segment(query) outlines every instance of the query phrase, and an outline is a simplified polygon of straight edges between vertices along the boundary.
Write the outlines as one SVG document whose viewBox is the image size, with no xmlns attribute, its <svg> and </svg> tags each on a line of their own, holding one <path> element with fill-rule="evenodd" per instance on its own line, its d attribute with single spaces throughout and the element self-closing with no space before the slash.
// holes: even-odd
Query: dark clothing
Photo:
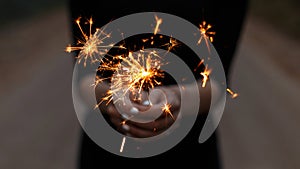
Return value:
<svg viewBox="0 0 300 169">
<path fill-rule="evenodd" d="M 234 52 L 236 48 L 246 10 L 246 1 L 222 1 L 218 2 L 214 0 L 200 1 L 189 0 L 181 1 L 168 1 L 148 0 L 132 2 L 126 1 L 98 1 L 88 0 L 84 1 L 76 0 L 72 0 L 70 4 L 72 20 L 74 20 L 81 16 L 88 18 L 92 16 L 96 27 L 100 27 L 112 20 L 130 14 L 140 12 L 162 12 L 176 15 L 189 21 L 198 27 L 200 23 L 204 20 L 213 26 L 212 30 L 216 32 L 213 44 L 219 55 L 223 64 L 226 74 L 227 74 Z M 98 146 L 83 132 L 79 160 L 79 169 L 92 169 L 112 165 L 111 167 L 118 165 L 125 167 L 135 167 L 137 161 L 148 167 L 159 167 L 162 163 L 171 166 L 176 166 L 178 162 L 183 163 L 189 166 L 195 166 L 200 168 L 213 169 L 217 169 L 221 168 L 221 161 L 219 155 L 219 150 L 217 140 L 216 133 L 203 144 L 198 144 L 198 138 L 206 118 L 206 115 L 199 115 L 193 127 L 187 136 L 177 145 L 170 150 L 162 154 L 152 157 L 140 159 L 135 159 L 120 157 L 110 153 Z M 80 33 L 74 24 L 74 32 L 76 38 Z M 183 49 L 176 54 L 179 55 L 186 49 Z M 192 61 L 197 65 L 198 62 Z M 113 161 L 114 163 L 109 163 Z"/>
</svg>

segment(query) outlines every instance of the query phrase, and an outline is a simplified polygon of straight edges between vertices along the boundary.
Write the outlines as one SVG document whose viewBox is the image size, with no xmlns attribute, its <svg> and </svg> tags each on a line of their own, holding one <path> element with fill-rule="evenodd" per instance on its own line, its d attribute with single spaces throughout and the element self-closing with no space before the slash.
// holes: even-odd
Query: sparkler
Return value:
<svg viewBox="0 0 300 169">
<path fill-rule="evenodd" d="M 111 79 L 111 85 L 105 96 L 101 100 L 94 108 L 98 108 L 104 101 L 108 104 L 113 100 L 113 96 L 117 96 L 115 102 L 125 99 L 126 94 L 133 94 L 135 102 L 141 100 L 142 91 L 148 92 L 156 86 L 162 85 L 159 79 L 164 78 L 164 72 L 160 69 L 163 64 L 162 59 L 157 52 L 158 51 L 152 50 L 152 51 L 143 49 L 134 53 L 130 51 L 127 55 L 112 56 L 113 61 L 103 59 L 103 56 L 107 55 L 108 49 L 113 48 L 118 48 L 127 49 L 122 46 L 114 46 L 114 44 L 106 44 L 105 40 L 111 37 L 111 33 L 107 33 L 102 29 L 98 29 L 92 34 L 92 29 L 93 21 L 91 17 L 88 21 L 89 27 L 89 32 L 85 33 L 82 28 L 80 22 L 81 18 L 77 18 L 76 22 L 82 37 L 79 38 L 76 46 L 68 45 L 65 50 L 66 52 L 79 51 L 77 58 L 79 63 L 83 62 L 85 68 L 88 61 L 89 60 L 91 64 L 97 62 L 101 63 L 98 71 L 113 71 L 114 75 L 108 78 L 104 78 L 97 76 L 93 85 L 95 87 L 105 80 Z M 216 33 L 210 30 L 212 26 L 204 21 L 199 25 L 199 30 L 201 35 L 197 43 L 199 45 L 203 39 L 210 53 L 209 42 L 213 42 L 213 37 Z M 203 76 L 201 87 L 205 87 L 208 80 L 209 80 L 209 76 L 212 70 L 206 65 L 204 70 L 199 74 Z M 175 119 L 171 111 L 171 104 L 167 102 L 161 107 L 161 111 L 166 114 L 166 117 L 169 116 L 175 121 Z M 173 38 L 171 36 L 169 42 L 162 46 L 167 46 L 167 51 L 169 52 L 180 44 Z M 155 15 L 156 24 L 153 30 L 153 34 L 156 35 L 160 30 L 160 26 L 164 20 Z M 227 92 L 232 96 L 230 97 L 235 98 L 239 95 L 227 87 Z M 119 152 L 123 152 L 124 145 L 126 141 L 126 137 L 124 135 Z M 150 40 L 152 46 L 154 43 L 154 35 L 150 39 L 141 39 L 144 43 Z M 203 58 L 194 70 L 195 72 L 204 62 Z M 124 126 L 126 123 L 126 119 L 119 124 Z M 153 128 L 154 133 L 157 129 Z M 114 62 L 116 60 L 119 62 Z"/>
<path fill-rule="evenodd" d="M 162 64 L 159 56 L 155 50 L 154 51 L 140 50 L 138 54 L 134 56 L 132 52 L 129 52 L 128 58 L 122 58 L 122 61 L 112 80 L 113 85 L 112 88 L 114 88 L 118 91 L 119 90 L 123 90 L 124 95 L 129 91 L 138 95 L 136 98 L 139 101 L 142 90 L 148 91 L 158 85 L 161 85 L 161 82 L 157 81 L 158 78 L 163 78 L 164 76 L 163 72 L 159 69 Z"/>
<path fill-rule="evenodd" d="M 120 46 L 114 46 L 113 44 L 109 44 L 105 45 L 105 39 L 110 38 L 111 34 L 106 33 L 102 30 L 97 28 L 95 32 L 96 33 L 92 33 L 92 29 L 93 21 L 91 17 L 88 21 L 89 27 L 89 31 L 88 35 L 84 32 L 81 26 L 80 22 L 81 18 L 79 18 L 75 21 L 81 33 L 82 38 L 79 38 L 76 46 L 71 46 L 70 44 L 66 47 L 65 51 L 69 53 L 73 51 L 80 51 L 77 57 L 78 61 L 80 64 L 82 60 L 85 68 L 87 63 L 89 59 L 91 64 L 92 63 L 98 62 L 102 59 L 100 57 L 104 56 L 108 51 L 108 48 L 114 47 L 123 48 L 125 47 Z"/>
<path fill-rule="evenodd" d="M 160 69 L 162 63 L 161 58 L 155 50 L 151 51 L 147 50 L 141 50 L 135 53 L 129 52 L 128 57 L 116 56 L 122 61 L 116 65 L 111 67 L 115 72 L 112 78 L 112 84 L 110 89 L 107 94 L 102 100 L 111 101 L 114 94 L 118 96 L 114 103 L 125 98 L 125 95 L 129 92 L 134 94 L 136 99 L 139 100 L 142 91 L 148 91 L 156 86 L 161 85 L 161 81 L 156 80 L 164 77 L 164 73 Z M 100 69 L 106 69 L 110 67 L 100 67 Z M 118 95 L 121 93 L 121 96 Z"/>
<path fill-rule="evenodd" d="M 105 100 L 107 105 L 111 102 L 114 95 L 118 96 L 114 103 L 124 99 L 127 93 L 131 93 L 135 96 L 134 100 L 141 100 L 141 91 L 148 91 L 156 86 L 161 85 L 161 82 L 156 79 L 165 77 L 163 73 L 160 69 L 161 64 L 162 66 L 161 58 L 155 50 L 151 51 L 147 50 L 140 50 L 136 56 L 130 51 L 127 57 L 121 56 L 113 56 L 121 61 L 117 65 L 112 62 L 107 63 L 105 62 L 100 66 L 99 70 L 110 70 L 114 72 L 114 75 L 111 79 L 112 84 L 110 89 L 102 99 L 95 107 L 96 109 Z M 162 19 L 155 16 L 156 24 L 152 34 L 156 35 L 159 31 L 159 27 L 162 23 Z M 168 44 L 168 51 L 169 51 L 179 44 L 175 39 L 171 38 Z M 95 82 L 95 86 L 102 82 L 104 79 L 100 78 L 96 78 Z M 144 43 L 150 40 L 153 46 L 153 36 L 149 39 L 141 39 Z M 166 107 L 161 110 L 166 111 L 171 115 L 171 111 Z M 121 93 L 121 96 L 118 95 Z"/>
<path fill-rule="evenodd" d="M 215 32 L 211 31 L 210 30 L 211 26 L 212 27 L 211 25 L 206 23 L 206 21 L 203 21 L 202 24 L 199 25 L 199 30 L 201 35 L 200 39 L 199 39 L 197 44 L 200 44 L 203 38 L 205 42 L 209 52 L 210 52 L 210 50 L 209 46 L 208 41 L 213 42 L 213 37 L 215 34 Z"/>
</svg>

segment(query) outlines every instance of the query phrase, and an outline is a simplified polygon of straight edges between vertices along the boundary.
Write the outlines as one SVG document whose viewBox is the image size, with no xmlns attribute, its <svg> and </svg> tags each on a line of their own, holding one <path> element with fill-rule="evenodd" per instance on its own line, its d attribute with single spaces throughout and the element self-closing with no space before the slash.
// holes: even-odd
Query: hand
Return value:
<svg viewBox="0 0 300 169">
<path fill-rule="evenodd" d="M 123 111 L 122 115 L 118 112 L 115 106 L 112 102 L 107 105 L 105 101 L 99 107 L 102 113 L 108 114 L 110 120 L 114 126 L 120 132 L 127 135 L 131 135 L 137 137 L 148 137 L 156 135 L 164 131 L 173 124 L 174 120 L 172 119 L 171 114 L 162 113 L 162 107 L 166 99 L 171 106 L 171 112 L 175 119 L 177 119 L 181 102 L 180 97 L 184 97 L 186 103 L 191 103 L 195 100 L 192 100 L 188 97 L 193 90 L 190 90 L 188 84 L 182 93 L 179 92 L 179 88 L 177 86 L 159 87 L 156 89 L 160 89 L 166 94 L 163 96 L 158 93 L 153 92 L 151 110 L 147 110 L 150 108 L 149 102 L 150 103 L 145 94 L 142 94 L 142 100 L 139 102 L 132 102 L 133 106 L 123 107 Z M 210 105 L 210 85 L 215 85 L 212 80 L 212 83 L 208 82 L 206 87 L 204 88 L 201 87 L 201 81 L 199 81 L 199 89 L 201 96 L 201 103 L 200 114 L 204 114 L 208 112 Z M 153 119 L 153 115 L 162 114 L 162 116 L 150 122 L 146 123 L 138 123 L 131 120 L 125 120 L 129 118 L 124 116 L 124 114 L 136 114 L 140 112 L 142 114 L 144 111 L 144 117 L 148 116 Z M 84 97 L 87 102 L 93 103 L 93 98 L 90 97 L 93 93 L 88 93 L 92 90 L 86 90 L 91 84 L 91 82 L 94 77 L 93 76 L 89 76 L 81 82 L 81 93 Z M 109 89 L 110 85 L 105 82 L 101 82 L 103 83 L 98 84 L 95 90 L 97 101 L 99 103 Z M 186 110 L 188 111 L 182 112 L 188 115 L 192 111 Z"/>
<path fill-rule="evenodd" d="M 125 98 L 124 104 L 120 101 L 115 104 L 111 102 L 107 104 L 104 101 L 99 107 L 102 112 L 107 114 L 111 122 L 118 131 L 126 135 L 135 137 L 144 138 L 154 136 L 159 134 L 163 132 L 171 126 L 174 122 L 178 116 L 180 105 L 180 99 L 179 90 L 177 86 L 170 86 L 166 87 L 159 87 L 153 90 L 149 96 L 146 92 L 142 92 L 140 100 L 133 99 L 136 98 L 132 95 L 126 99 Z M 96 92 L 97 100 L 100 101 L 105 96 L 105 92 L 109 89 L 109 85 L 104 83 L 96 87 Z M 169 106 L 171 107 L 164 107 Z"/>
</svg>

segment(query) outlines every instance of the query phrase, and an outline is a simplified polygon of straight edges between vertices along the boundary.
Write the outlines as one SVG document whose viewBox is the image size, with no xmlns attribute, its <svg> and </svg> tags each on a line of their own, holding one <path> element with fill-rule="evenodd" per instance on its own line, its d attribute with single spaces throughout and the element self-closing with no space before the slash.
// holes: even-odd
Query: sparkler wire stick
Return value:
<svg viewBox="0 0 300 169">
<path fill-rule="evenodd" d="M 121 146 L 120 149 L 121 154 L 123 152 L 124 144 L 125 146 L 126 137 L 124 136 L 122 140 Z"/>
</svg>

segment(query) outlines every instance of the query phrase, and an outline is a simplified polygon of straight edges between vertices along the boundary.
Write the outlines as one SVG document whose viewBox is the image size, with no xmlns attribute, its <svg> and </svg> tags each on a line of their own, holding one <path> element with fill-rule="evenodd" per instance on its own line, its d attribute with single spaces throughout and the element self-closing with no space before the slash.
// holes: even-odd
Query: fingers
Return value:
<svg viewBox="0 0 300 169">
<path fill-rule="evenodd" d="M 135 102 L 135 103 L 145 105 L 145 106 L 150 105 L 149 99 L 149 95 L 148 92 L 144 91 L 140 91 L 136 89 L 136 90 L 130 92 L 129 95 L 129 100 Z"/>
<path fill-rule="evenodd" d="M 109 117 L 118 118 L 122 118 L 121 114 L 120 114 L 112 103 L 110 103 L 107 105 L 103 103 L 102 103 L 100 107 L 99 107 L 101 111 L 101 113 L 104 113 L 109 115 Z"/>
<path fill-rule="evenodd" d="M 112 110 L 114 111 L 110 113 L 111 115 L 110 120 L 117 130 L 118 131 L 125 135 L 129 135 L 135 137 L 143 138 L 150 137 L 157 135 L 165 131 L 171 126 L 172 126 L 176 119 L 178 115 L 178 112 L 173 112 L 173 117 L 169 116 L 171 115 L 163 114 L 157 119 L 148 123 L 140 123 L 133 121 L 124 119 L 123 117 L 119 116 L 114 116 L 115 112 L 114 114 L 115 109 Z"/>
<path fill-rule="evenodd" d="M 174 122 L 173 119 L 169 118 L 161 119 L 158 121 L 142 124 L 138 124 L 134 122 L 130 121 L 125 121 L 119 118 L 110 118 L 111 122 L 113 123 L 117 130 L 118 131 L 125 135 L 128 135 L 133 137 L 144 138 L 151 137 L 159 134 L 163 132 L 169 128 L 173 123 Z"/>
<path fill-rule="evenodd" d="M 171 87 L 158 87 L 154 90 L 151 92 L 149 97 L 151 102 L 154 106 L 156 104 L 160 105 L 164 105 L 168 104 L 172 106 L 173 109 L 176 109 L 180 107 L 180 96 L 177 94 L 179 90 L 179 88 L 175 86 Z"/>
<path fill-rule="evenodd" d="M 147 123 L 138 123 L 133 121 L 129 121 L 126 123 L 130 126 L 134 126 L 141 129 L 145 130 L 154 131 L 163 131 L 170 127 L 175 121 L 171 116 L 162 115 L 162 116 L 155 120 L 151 122 Z"/>
<path fill-rule="evenodd" d="M 121 132 L 122 134 L 131 136 L 140 138 L 144 138 L 153 136 L 156 134 L 153 131 L 153 127 L 152 130 L 146 130 L 144 129 L 131 124 L 119 118 L 112 118 L 110 119 L 112 123 L 115 127 L 116 127 L 117 131 Z"/>
<path fill-rule="evenodd" d="M 133 125 L 130 125 L 129 127 L 129 131 L 126 132 L 131 136 L 139 138 L 144 138 L 151 137 L 157 135 L 157 132 L 153 131 L 153 129 L 151 130 L 146 130 L 142 128 L 137 127 Z"/>
</svg>

